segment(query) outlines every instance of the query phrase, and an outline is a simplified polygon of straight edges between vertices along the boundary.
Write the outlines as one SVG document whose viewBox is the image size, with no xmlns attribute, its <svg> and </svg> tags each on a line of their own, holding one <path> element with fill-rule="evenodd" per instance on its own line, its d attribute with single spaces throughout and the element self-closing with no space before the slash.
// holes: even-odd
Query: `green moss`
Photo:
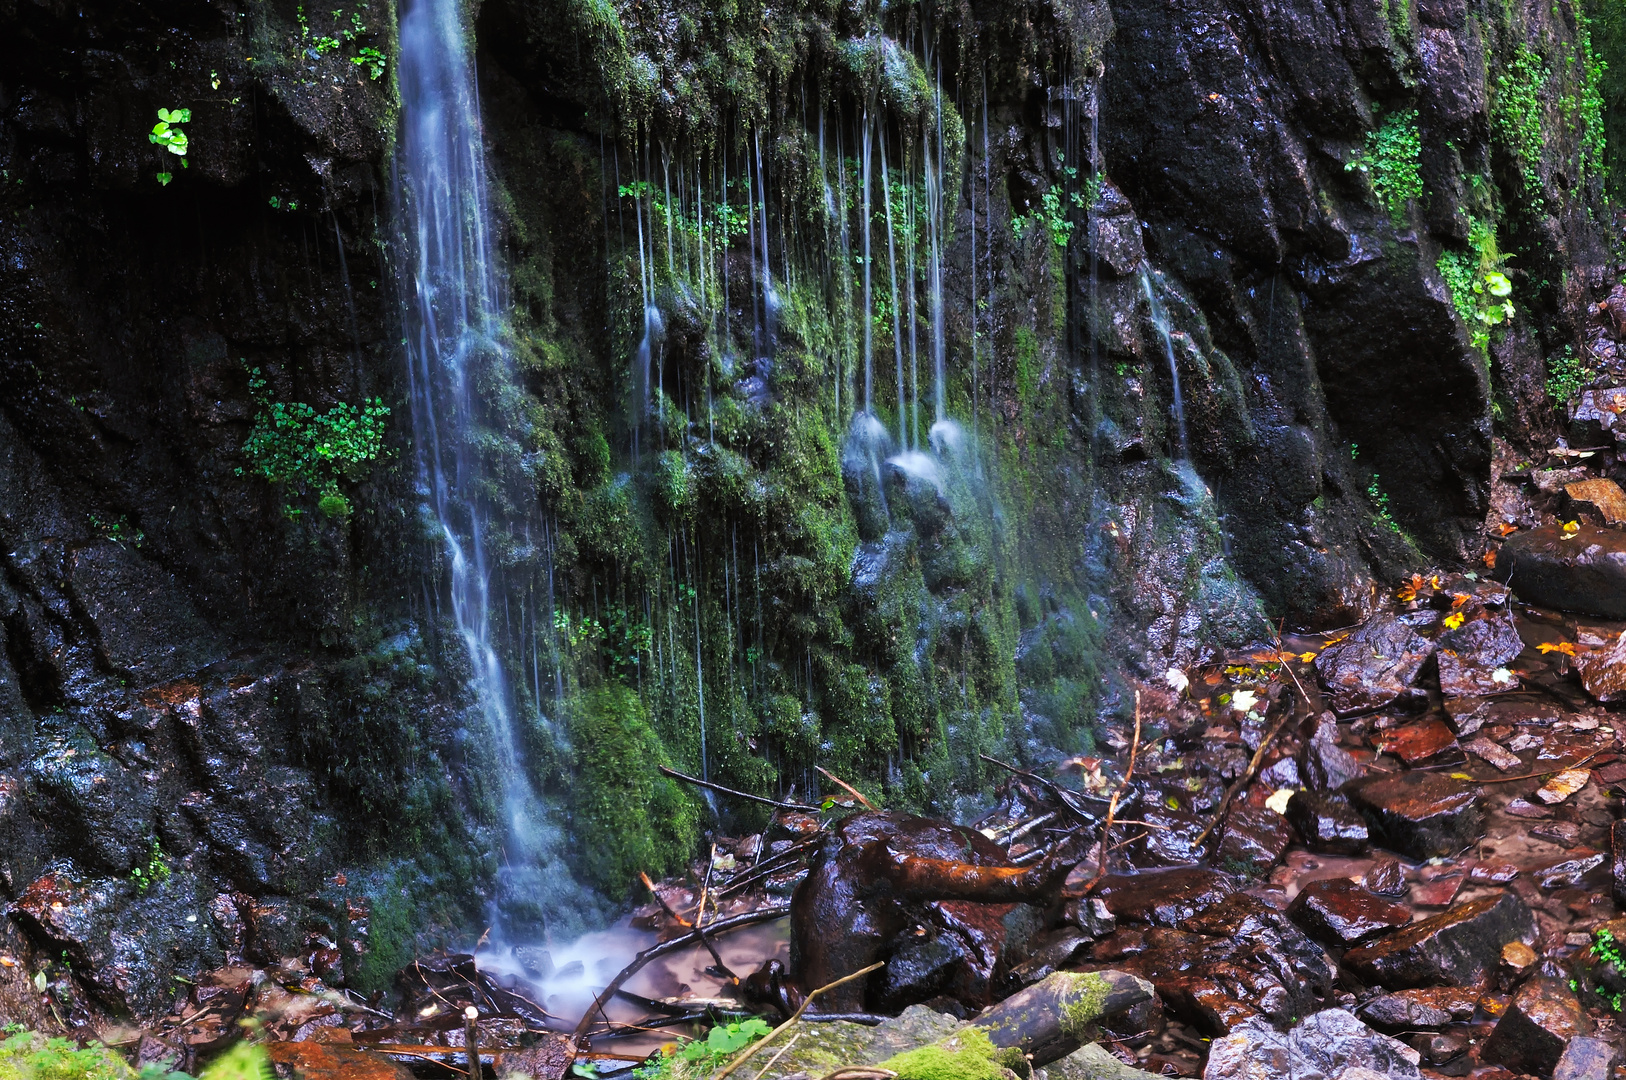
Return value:
<svg viewBox="0 0 1626 1080">
<path fill-rule="evenodd" d="M 1071 975 L 1069 992 L 1080 995 L 1064 1008 L 1060 1029 L 1067 1036 L 1080 1042 L 1092 1041 L 1094 1031 L 1094 1024 L 1100 1019 L 1103 1006 L 1112 988 L 1107 980 L 1095 972 Z"/>
<path fill-rule="evenodd" d="M 92 1045 L 81 1048 L 65 1038 L 50 1038 L 34 1032 L 20 1031 L 0 1042 L 0 1080 L 133 1080 L 135 1073 L 123 1059 L 104 1046 Z"/>
<path fill-rule="evenodd" d="M 572 794 L 574 836 L 582 852 L 582 867 L 590 882 L 615 897 L 629 892 L 641 871 L 658 878 L 679 868 L 688 857 L 698 821 L 698 808 L 687 792 L 654 769 L 668 761 L 661 742 L 650 725 L 647 710 L 633 689 L 613 683 L 585 693 L 567 709 L 577 772 Z"/>
<path fill-rule="evenodd" d="M 878 1067 L 896 1073 L 900 1080 L 1002 1080 L 1006 1075 L 1005 1067 L 998 1061 L 999 1053 L 983 1032 L 975 1028 L 967 1028 L 940 1042 L 897 1055 L 881 1063 Z"/>
</svg>

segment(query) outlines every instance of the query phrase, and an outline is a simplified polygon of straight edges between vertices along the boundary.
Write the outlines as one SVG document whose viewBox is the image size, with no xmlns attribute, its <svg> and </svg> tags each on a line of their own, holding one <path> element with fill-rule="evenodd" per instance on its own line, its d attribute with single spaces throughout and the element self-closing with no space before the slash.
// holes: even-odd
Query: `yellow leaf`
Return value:
<svg viewBox="0 0 1626 1080">
<path fill-rule="evenodd" d="M 1299 655 L 1298 659 L 1302 662 L 1308 662 L 1312 661 L 1317 657 L 1317 653 L 1307 651 Z"/>
<path fill-rule="evenodd" d="M 1559 652 L 1572 657 L 1577 655 L 1577 647 L 1574 643 L 1568 642 L 1551 643 L 1547 642 L 1537 644 L 1538 652 L 1545 653 Z"/>
<path fill-rule="evenodd" d="M 1453 630 L 1461 626 L 1464 621 L 1464 615 L 1461 611 L 1447 615 L 1442 622 L 1447 630 Z"/>
<path fill-rule="evenodd" d="M 1567 533 L 1574 533 L 1579 531 L 1579 525 L 1578 521 L 1570 521 L 1563 524 L 1563 531 Z"/>
<path fill-rule="evenodd" d="M 1450 778 L 1466 781 L 1472 780 L 1472 776 L 1470 774 L 1459 772 L 1449 774 Z"/>
</svg>

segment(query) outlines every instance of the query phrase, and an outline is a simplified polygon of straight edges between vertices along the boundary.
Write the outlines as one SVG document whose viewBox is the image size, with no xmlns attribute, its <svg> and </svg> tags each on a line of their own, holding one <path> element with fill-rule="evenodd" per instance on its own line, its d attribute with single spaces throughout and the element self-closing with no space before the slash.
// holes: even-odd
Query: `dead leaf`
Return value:
<svg viewBox="0 0 1626 1080">
<path fill-rule="evenodd" d="M 1519 526 L 1510 522 L 1504 522 L 1497 526 L 1497 530 L 1501 536 L 1505 537 L 1519 530 Z"/>
<path fill-rule="evenodd" d="M 1544 654 L 1556 652 L 1573 657 L 1577 655 L 1577 646 L 1570 642 L 1560 642 L 1556 643 L 1542 642 L 1537 645 L 1538 651 Z"/>
<path fill-rule="evenodd" d="M 1470 594 L 1464 593 L 1452 593 L 1452 609 L 1459 608 L 1468 602 L 1471 598 Z"/>
<path fill-rule="evenodd" d="M 1485 566 L 1489 569 L 1494 569 L 1496 565 L 1497 553 L 1494 549 L 1485 552 L 1481 558 Z"/>
<path fill-rule="evenodd" d="M 1458 611 L 1447 615 L 1443 620 L 1444 627 L 1448 630 L 1454 630 L 1458 628 L 1463 624 L 1465 616 L 1462 612 Z"/>
</svg>

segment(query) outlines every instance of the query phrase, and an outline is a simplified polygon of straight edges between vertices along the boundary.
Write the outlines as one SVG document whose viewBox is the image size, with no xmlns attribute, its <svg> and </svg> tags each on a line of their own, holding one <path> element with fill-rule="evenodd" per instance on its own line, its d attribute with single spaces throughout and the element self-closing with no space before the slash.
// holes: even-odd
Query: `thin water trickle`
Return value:
<svg viewBox="0 0 1626 1080">
<path fill-rule="evenodd" d="M 1189 457 L 1189 448 L 1179 370 L 1167 311 L 1157 295 L 1149 265 L 1143 264 L 1140 273 L 1141 281 L 1152 321 L 1162 340 L 1164 346 L 1172 382 L 1172 404 L 1178 435 L 1178 446 L 1177 461 L 1186 461 Z"/>
<path fill-rule="evenodd" d="M 512 364 L 504 343 L 505 300 L 499 263 L 493 248 L 479 105 L 458 0 L 412 0 L 401 17 L 398 74 L 401 102 L 401 132 L 396 163 L 395 210 L 402 248 L 402 303 L 420 491 L 450 569 L 448 589 L 453 620 L 466 649 L 482 721 L 483 755 L 494 759 L 492 771 L 501 790 L 502 833 L 494 842 L 506 855 L 492 917 L 500 931 L 533 932 L 582 907 L 585 896 L 558 862 L 561 843 L 531 782 L 504 663 L 492 625 L 494 568 L 487 549 L 490 536 L 522 536 L 526 523 L 507 520 L 488 502 L 487 485 L 494 482 L 480 449 L 490 435 L 506 435 L 474 387 L 512 379 Z"/>
</svg>

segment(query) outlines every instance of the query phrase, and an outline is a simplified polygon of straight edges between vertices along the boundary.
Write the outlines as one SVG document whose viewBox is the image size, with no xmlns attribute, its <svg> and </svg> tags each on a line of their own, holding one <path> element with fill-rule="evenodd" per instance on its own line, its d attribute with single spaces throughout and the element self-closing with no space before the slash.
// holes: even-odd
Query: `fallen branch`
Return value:
<svg viewBox="0 0 1626 1080">
<path fill-rule="evenodd" d="M 1254 779 L 1265 755 L 1279 733 L 1286 724 L 1292 713 L 1292 709 L 1286 709 L 1281 715 L 1255 751 L 1245 772 L 1224 794 L 1211 820 L 1195 840 L 1192 846 L 1196 848 L 1200 847 L 1220 824 L 1236 794 Z"/>
<path fill-rule="evenodd" d="M 653 896 L 656 902 L 665 913 L 684 927 L 693 927 L 692 923 L 677 913 L 661 896 L 657 890 L 655 885 L 646 872 L 640 872 L 640 877 L 643 883 Z"/>
<path fill-rule="evenodd" d="M 1004 769 L 1017 776 L 1031 780 L 1053 794 L 1068 811 L 1085 823 L 1093 823 L 1096 819 L 1092 814 L 1072 801 L 1075 793 L 1031 772 L 979 752 L 980 759 Z"/>
<path fill-rule="evenodd" d="M 885 966 L 885 961 L 873 964 L 811 991 L 792 1015 L 755 1044 L 744 1051 L 726 1066 L 713 1080 L 724 1080 L 737 1068 L 752 1057 L 778 1035 L 797 1022 L 803 1013 L 815 998 L 827 991 L 857 979 Z"/>
<path fill-rule="evenodd" d="M 862 793 L 823 767 L 816 766 L 817 771 L 853 796 L 859 802 L 868 809 L 872 811 L 878 810 Z"/>
<path fill-rule="evenodd" d="M 795 1044 L 801 1037 L 803 1033 L 798 1033 L 790 1038 L 756 1076 L 754 1080 L 762 1080 L 766 1074 Z"/>
<path fill-rule="evenodd" d="M 605 1003 L 615 996 L 625 982 L 650 961 L 694 945 L 702 939 L 698 930 L 677 937 L 654 945 L 637 954 L 630 963 L 617 974 L 586 1011 L 571 1036 L 570 1051 L 574 1054 L 595 1016 L 601 1012 Z M 706 931 L 713 935 L 748 925 L 775 920 L 789 914 L 790 906 L 786 904 L 745 913 L 715 922 Z"/>
<path fill-rule="evenodd" d="M 716 894 L 718 898 L 725 897 L 786 868 L 802 853 L 818 846 L 821 841 L 816 838 L 811 840 L 803 841 L 775 856 L 759 861 L 753 869 L 750 875 L 733 881 L 719 889 Z"/>
<path fill-rule="evenodd" d="M 820 812 L 821 807 L 777 800 L 740 791 L 684 774 L 665 766 L 656 766 L 660 772 L 675 779 L 720 793 L 779 808 L 812 813 Z"/>
<path fill-rule="evenodd" d="M 1106 818 L 1100 835 L 1097 873 L 1083 891 L 1086 895 L 1092 892 L 1107 872 L 1110 834 L 1121 795 L 1128 789 L 1135 770 L 1142 728 L 1141 693 L 1137 690 L 1135 696 L 1134 729 L 1130 753 L 1124 775 L 1111 797 Z"/>
</svg>

